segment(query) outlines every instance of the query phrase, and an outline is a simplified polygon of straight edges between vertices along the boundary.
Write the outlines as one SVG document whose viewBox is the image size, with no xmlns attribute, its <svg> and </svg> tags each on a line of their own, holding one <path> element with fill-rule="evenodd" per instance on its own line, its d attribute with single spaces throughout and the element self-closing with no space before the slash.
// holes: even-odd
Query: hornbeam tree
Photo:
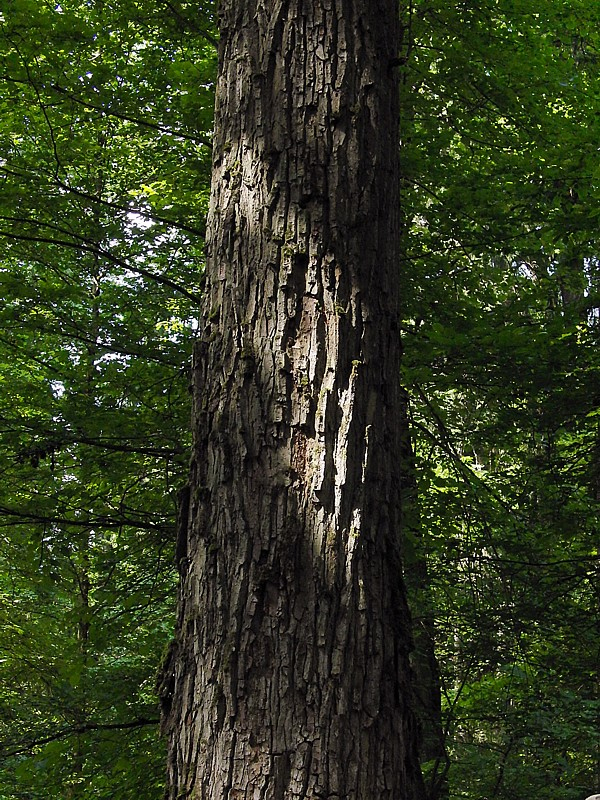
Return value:
<svg viewBox="0 0 600 800">
<path fill-rule="evenodd" d="M 223 0 L 220 4 L 220 64 L 217 90 L 212 192 L 207 239 L 207 279 L 203 334 L 196 349 L 194 373 L 194 448 L 189 492 L 183 496 L 178 553 L 181 581 L 177 633 L 161 679 L 164 727 L 169 735 L 169 798 L 290 798 L 415 799 L 423 794 L 417 756 L 417 728 L 412 711 L 409 660 L 411 639 L 399 548 L 402 415 L 398 296 L 399 237 L 398 82 L 400 27 L 397 0 L 350 0 L 316 3 L 299 0 Z"/>
</svg>

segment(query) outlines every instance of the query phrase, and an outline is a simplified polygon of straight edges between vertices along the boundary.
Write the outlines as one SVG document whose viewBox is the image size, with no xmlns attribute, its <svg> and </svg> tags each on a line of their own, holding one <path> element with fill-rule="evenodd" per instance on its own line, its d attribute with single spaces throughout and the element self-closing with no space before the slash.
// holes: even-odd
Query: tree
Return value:
<svg viewBox="0 0 600 800">
<path fill-rule="evenodd" d="M 182 514 L 181 579 L 177 633 L 162 679 L 164 726 L 168 732 L 170 796 L 283 798 L 291 795 L 356 798 L 421 797 L 409 672 L 410 624 L 401 574 L 399 523 L 401 419 L 398 265 L 399 232 L 398 89 L 399 12 L 395 0 L 352 0 L 341 10 L 328 4 L 228 1 L 220 3 L 220 69 L 217 89 L 212 199 L 207 244 L 207 281 L 203 332 L 194 357 L 194 445 L 189 498 Z"/>
<path fill-rule="evenodd" d="M 600 8 L 590 0 L 547 0 L 543 15 L 526 0 L 482 0 L 476 4 L 414 0 L 402 10 L 399 62 L 401 186 L 399 270 L 406 411 L 401 411 L 399 488 L 405 579 L 413 615 L 415 707 L 423 730 L 421 750 L 427 797 L 509 800 L 550 792 L 555 800 L 578 800 L 599 790 L 598 679 L 599 384 L 598 95 Z M 158 799 L 164 787 L 164 747 L 157 734 L 156 666 L 172 633 L 176 500 L 189 460 L 188 364 L 203 281 L 217 30 L 213 0 L 126 0 L 112 2 L 7 0 L 0 12 L 0 466 L 0 797 L 4 800 Z M 232 371 L 234 345 L 214 323 L 203 336 L 210 371 L 211 447 L 203 445 L 207 428 L 199 425 L 197 460 L 222 458 L 266 405 L 246 463 L 256 485 L 279 466 L 271 506 L 301 520 L 288 529 L 291 555 L 259 545 L 272 531 L 260 526 L 256 570 L 239 573 L 252 610 L 234 596 L 232 638 L 224 657 L 256 685 L 269 662 L 267 626 L 284 627 L 290 654 L 307 626 L 287 612 L 281 593 L 307 587 L 302 613 L 320 603 L 315 625 L 340 613 L 338 571 L 315 601 L 322 584 L 298 543 L 332 527 L 324 493 L 317 521 L 286 465 L 316 430 L 319 412 L 327 431 L 346 423 L 322 472 L 341 482 L 344 435 L 360 457 L 361 377 L 347 366 L 366 301 L 354 291 L 363 275 L 341 271 L 337 286 L 322 288 L 330 229 L 306 246 L 306 228 L 332 219 L 323 199 L 336 198 L 334 224 L 353 212 L 344 191 L 321 186 L 341 158 L 322 163 L 344 136 L 359 157 L 348 133 L 367 132 L 375 95 L 366 87 L 344 105 L 357 77 L 328 52 L 330 26 L 313 47 L 262 46 L 267 69 L 254 69 L 252 113 L 279 81 L 279 99 L 291 98 L 301 65 L 320 58 L 329 93 L 313 80 L 317 101 L 287 104 L 266 145 L 244 135 L 260 158 L 248 167 L 235 129 L 219 138 L 216 196 L 231 229 L 232 249 L 262 247 L 279 300 L 232 326 L 246 380 L 230 381 L 235 398 L 217 421 L 215 363 Z M 282 668 L 281 724 L 298 737 L 304 720 L 289 710 L 307 688 Z M 213 491 L 248 522 L 263 513 L 250 504 L 247 478 L 240 498 L 228 484 Z M 269 357 L 282 359 L 279 429 L 275 427 Z M 333 311 L 334 327 L 309 329 L 310 298 Z M 204 316 L 216 323 L 222 306 L 214 273 Z M 234 569 L 213 535 L 206 554 L 221 571 Z M 270 180 L 269 208 L 248 245 L 266 191 L 254 168 Z M 309 131 L 292 139 L 301 167 L 284 145 L 300 115 Z M 338 565 L 341 539 L 323 543 L 327 565 Z M 258 316 L 275 341 L 266 348 L 250 323 Z M 216 691 L 205 714 L 227 712 L 227 697 Z M 282 786 L 288 761 L 282 749 L 272 762 Z M 305 191 L 298 176 L 303 163 L 316 166 Z M 172 699 L 172 670 L 162 680 L 164 706 Z M 349 482 L 340 493 L 340 520 L 354 490 Z M 250 210 L 236 216 L 237 234 L 230 208 L 250 198 Z M 275 16 L 278 37 L 291 36 L 288 22 Z M 365 43 L 365 27 L 338 30 Z M 248 277 L 236 289 L 262 297 Z M 357 248 L 335 240 L 335 258 Z M 187 537 L 181 536 L 178 557 L 185 570 Z M 322 106 L 338 91 L 331 121 Z M 178 526 L 185 531 L 189 505 L 183 502 Z M 327 691 L 344 692 L 336 672 Z M 191 503 L 209 497 L 205 480 Z M 216 428 L 232 421 L 233 441 Z M 240 661 L 236 632 L 248 643 Z M 327 342 L 337 335 L 341 344 L 333 356 Z M 349 58 L 362 65 L 362 43 Z M 247 636 L 243 613 L 255 611 Z M 307 569 L 289 580 L 298 559 Z M 251 271 L 259 285 L 269 269 Z M 320 439 L 306 453 L 318 460 Z M 303 291 L 302 274 L 318 287 Z M 180 624 L 195 625 L 193 608 Z M 362 569 L 355 550 L 349 569 Z M 232 544 L 243 550 L 239 526 Z"/>
</svg>

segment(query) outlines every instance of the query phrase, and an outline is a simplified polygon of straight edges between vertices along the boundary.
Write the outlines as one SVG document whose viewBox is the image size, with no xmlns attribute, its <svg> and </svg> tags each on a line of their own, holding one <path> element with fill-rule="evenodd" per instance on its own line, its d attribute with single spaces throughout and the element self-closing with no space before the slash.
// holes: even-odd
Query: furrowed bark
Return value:
<svg viewBox="0 0 600 800">
<path fill-rule="evenodd" d="M 207 239 L 208 259 L 204 334 L 194 355 L 195 434 L 186 553 L 183 559 L 177 637 L 170 663 L 164 726 L 169 735 L 169 798 L 276 800 L 286 798 L 416 799 L 422 792 L 416 750 L 417 732 L 411 708 L 408 657 L 411 639 L 399 551 L 400 438 L 403 416 L 399 383 L 398 280 L 398 101 L 397 78 L 398 9 L 395 0 L 221 0 L 220 77 L 217 90 L 212 199 Z"/>
</svg>

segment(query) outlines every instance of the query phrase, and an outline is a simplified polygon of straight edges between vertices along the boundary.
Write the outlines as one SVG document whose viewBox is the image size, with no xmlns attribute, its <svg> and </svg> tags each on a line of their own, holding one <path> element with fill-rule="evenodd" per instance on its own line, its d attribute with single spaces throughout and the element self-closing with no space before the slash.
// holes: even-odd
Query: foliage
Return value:
<svg viewBox="0 0 600 800">
<path fill-rule="evenodd" d="M 436 624 L 436 650 L 441 672 L 444 731 L 449 762 L 426 765 L 432 775 L 447 771 L 451 797 L 516 798 L 542 793 L 555 798 L 578 798 L 597 790 L 598 772 L 598 533 L 599 529 L 598 430 L 598 239 L 595 221 L 598 192 L 595 134 L 598 116 L 598 9 L 590 4 L 545 3 L 543 16 L 528 4 L 498 1 L 471 6 L 424 3 L 414 5 L 404 77 L 405 237 L 405 379 L 410 390 L 422 534 L 418 545 L 427 563 L 429 601 Z M 422 595 L 412 600 L 418 616 Z"/>
<path fill-rule="evenodd" d="M 189 437 L 188 367 L 203 262 L 202 243 L 210 167 L 210 134 L 215 57 L 210 8 L 188 20 L 183 4 L 176 16 L 168 3 L 159 4 L 150 16 L 143 3 L 43 3 L 14 0 L 3 10 L 0 37 L 2 91 L 0 185 L 1 291 L 6 300 L 0 312 L 0 430 L 2 459 L 0 561 L 1 616 L 0 735 L 3 745 L 0 798 L 160 797 L 165 757 L 158 736 L 154 680 L 160 654 L 171 635 L 175 578 L 172 564 L 177 490 L 185 478 Z"/>
<path fill-rule="evenodd" d="M 5 301 L 0 309 L 0 712 L 0 799 L 160 797 L 164 755 L 156 730 L 155 672 L 172 627 L 174 580 L 172 564 L 177 490 L 184 480 L 189 442 L 187 372 L 202 281 L 204 219 L 207 212 L 216 35 L 214 3 L 172 0 L 111 2 L 5 0 L 0 12 L 0 290 Z M 598 8 L 588 0 L 546 2 L 542 12 L 523 0 L 488 0 L 475 4 L 416 0 L 405 13 L 402 89 L 404 380 L 409 392 L 419 510 L 405 545 L 425 567 L 413 592 L 414 615 L 433 618 L 442 692 L 442 724 L 448 758 L 424 765 L 433 783 L 445 772 L 451 798 L 520 798 L 542 793 L 556 800 L 574 800 L 598 790 L 600 755 L 598 747 L 598 501 L 600 497 L 598 165 Z"/>
</svg>

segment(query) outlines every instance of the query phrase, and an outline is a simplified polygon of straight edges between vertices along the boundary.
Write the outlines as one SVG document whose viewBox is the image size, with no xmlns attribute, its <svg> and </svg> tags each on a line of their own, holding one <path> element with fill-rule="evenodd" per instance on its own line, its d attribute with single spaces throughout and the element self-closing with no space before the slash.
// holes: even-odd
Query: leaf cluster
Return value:
<svg viewBox="0 0 600 800">
<path fill-rule="evenodd" d="M 59 4 L 10 0 L 0 16 L 0 238 L 3 246 L 0 261 L 0 451 L 0 652 L 0 797 L 12 798 L 160 797 L 165 757 L 157 732 L 156 669 L 172 628 L 175 580 L 173 566 L 176 493 L 185 478 L 189 444 L 189 362 L 203 277 L 203 236 L 208 193 L 215 56 L 212 7 L 160 1 L 151 11 L 140 1 L 89 3 L 67 0 Z"/>
</svg>

